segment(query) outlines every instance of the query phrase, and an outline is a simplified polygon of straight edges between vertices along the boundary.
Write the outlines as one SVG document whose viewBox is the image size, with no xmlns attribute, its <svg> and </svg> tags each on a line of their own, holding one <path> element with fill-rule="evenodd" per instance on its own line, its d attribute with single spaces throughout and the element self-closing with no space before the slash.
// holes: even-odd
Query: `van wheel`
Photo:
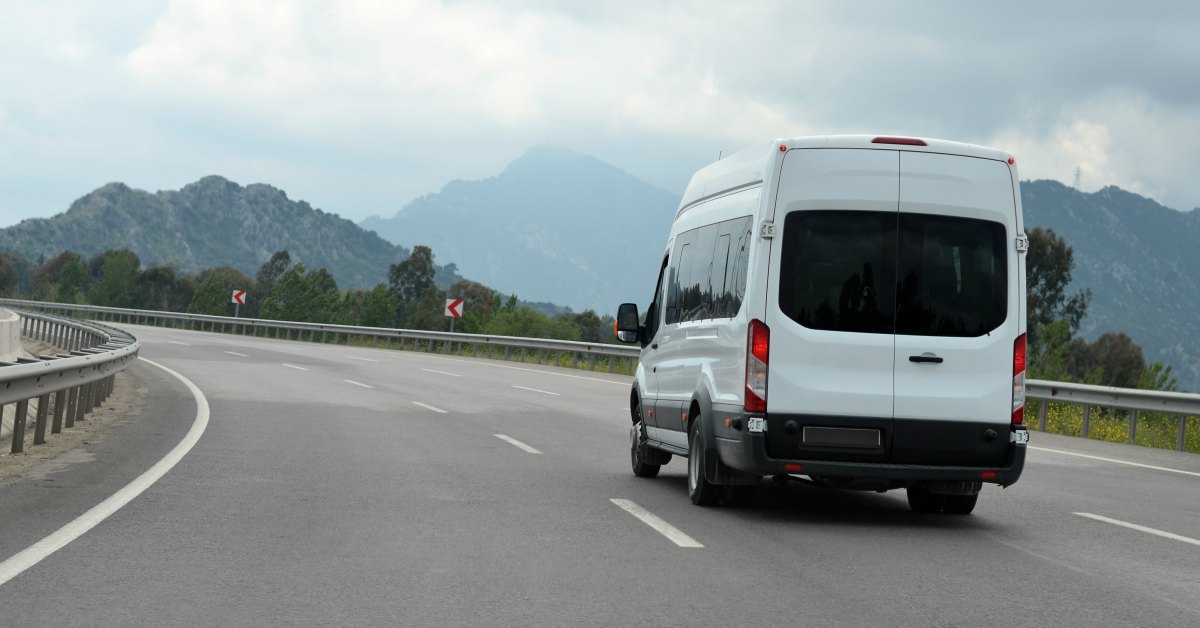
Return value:
<svg viewBox="0 0 1200 628">
<path fill-rule="evenodd" d="M 634 410 L 637 420 L 632 426 L 630 434 L 631 446 L 631 462 L 634 475 L 638 477 L 651 478 L 656 477 L 660 471 L 661 465 L 657 464 L 650 464 L 646 462 L 646 444 L 647 437 L 644 423 L 641 419 L 640 400 Z"/>
<path fill-rule="evenodd" d="M 703 441 L 701 432 L 702 426 L 701 415 L 697 414 L 691 417 L 691 428 L 689 432 L 688 481 L 688 492 L 691 500 L 695 505 L 708 506 L 715 505 L 722 496 L 720 489 L 725 488 L 708 482 L 704 476 L 704 469 L 705 465 Z"/>
<path fill-rule="evenodd" d="M 967 515 L 971 513 L 975 507 L 978 499 L 978 494 L 973 495 L 947 495 L 943 512 L 950 514 L 961 515 Z"/>
<path fill-rule="evenodd" d="M 933 493 L 922 487 L 916 486 L 907 488 L 907 494 L 909 506 L 914 512 L 921 513 L 940 513 L 945 507 L 949 496 L 940 494 Z"/>
<path fill-rule="evenodd" d="M 758 487 L 753 485 L 729 485 L 726 489 L 723 499 L 723 503 L 732 507 L 744 507 L 750 505 L 754 499 L 756 495 Z"/>
</svg>

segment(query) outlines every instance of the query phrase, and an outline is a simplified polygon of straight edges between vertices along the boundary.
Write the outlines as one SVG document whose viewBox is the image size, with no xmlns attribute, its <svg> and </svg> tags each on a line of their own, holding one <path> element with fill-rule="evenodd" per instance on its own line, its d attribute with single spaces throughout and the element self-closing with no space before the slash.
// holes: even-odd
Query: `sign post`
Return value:
<svg viewBox="0 0 1200 628">
<path fill-rule="evenodd" d="M 235 304 L 235 318 L 239 317 L 240 305 L 245 303 L 247 294 L 245 290 L 233 289 L 231 302 Z"/>
</svg>

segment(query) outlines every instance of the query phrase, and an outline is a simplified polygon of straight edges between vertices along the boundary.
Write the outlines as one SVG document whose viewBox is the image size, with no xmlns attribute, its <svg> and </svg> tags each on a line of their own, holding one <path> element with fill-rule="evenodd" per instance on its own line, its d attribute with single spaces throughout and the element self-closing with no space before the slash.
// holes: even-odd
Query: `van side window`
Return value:
<svg viewBox="0 0 1200 628">
<path fill-rule="evenodd" d="M 726 295 L 726 277 L 728 269 L 731 234 L 723 233 L 718 238 L 714 253 L 710 278 L 710 290 L 712 305 L 713 317 L 717 318 L 733 316 L 728 311 L 729 300 Z"/>
<path fill-rule="evenodd" d="M 668 270 L 669 280 L 665 324 L 735 316 L 739 310 L 746 283 L 751 217 L 747 216 L 709 225 L 682 233 L 677 237 L 675 251 Z"/>
<path fill-rule="evenodd" d="M 668 267 L 667 294 L 664 324 L 675 324 L 681 322 L 680 312 L 681 286 L 686 285 L 691 268 L 692 243 L 695 237 L 695 230 L 679 234 L 676 239 L 674 249 L 671 255 Z"/>
</svg>

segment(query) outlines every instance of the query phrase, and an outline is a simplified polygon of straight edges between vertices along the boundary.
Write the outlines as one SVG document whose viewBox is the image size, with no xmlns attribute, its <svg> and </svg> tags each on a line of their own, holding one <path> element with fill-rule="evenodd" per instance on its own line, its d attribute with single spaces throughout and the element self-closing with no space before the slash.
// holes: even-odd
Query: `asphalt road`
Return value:
<svg viewBox="0 0 1200 628">
<path fill-rule="evenodd" d="M 628 464 L 628 378 L 518 364 L 129 326 L 143 342 L 142 356 L 182 373 L 202 391 L 212 409 L 207 429 L 191 451 L 166 475 L 94 528 L 0 586 L 0 626 L 433 626 L 782 626 L 1200 626 L 1200 457 L 1035 434 L 1025 476 L 1007 491 L 988 486 L 972 517 L 910 513 L 903 495 L 829 491 L 798 483 L 765 486 L 753 505 L 742 509 L 693 507 L 686 497 L 685 460 L 673 460 L 656 480 L 635 478 Z M 59 471 L 0 487 L 0 562 L 68 523 L 148 469 L 185 437 L 197 415 L 197 404 L 182 382 L 141 362 L 132 372 L 150 388 L 143 412 Z M 628 511 L 648 511 L 681 545 Z"/>
</svg>

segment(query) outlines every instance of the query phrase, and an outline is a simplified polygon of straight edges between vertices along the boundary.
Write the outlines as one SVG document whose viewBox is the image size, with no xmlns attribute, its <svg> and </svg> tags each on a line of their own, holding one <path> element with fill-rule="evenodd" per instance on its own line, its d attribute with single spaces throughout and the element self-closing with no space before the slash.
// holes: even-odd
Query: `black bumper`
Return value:
<svg viewBox="0 0 1200 628">
<path fill-rule="evenodd" d="M 814 477 L 893 481 L 899 483 L 940 481 L 955 482 L 981 482 L 1009 486 L 1018 480 L 1023 470 L 1027 448 L 1025 444 L 1010 443 L 1000 464 L 978 466 L 902 463 L 877 461 L 814 459 L 802 456 L 795 458 L 779 458 L 768 455 L 766 434 L 746 432 L 746 424 L 742 421 L 741 430 L 722 430 L 714 441 L 721 460 L 728 466 L 750 473 L 761 475 L 796 474 Z"/>
</svg>

